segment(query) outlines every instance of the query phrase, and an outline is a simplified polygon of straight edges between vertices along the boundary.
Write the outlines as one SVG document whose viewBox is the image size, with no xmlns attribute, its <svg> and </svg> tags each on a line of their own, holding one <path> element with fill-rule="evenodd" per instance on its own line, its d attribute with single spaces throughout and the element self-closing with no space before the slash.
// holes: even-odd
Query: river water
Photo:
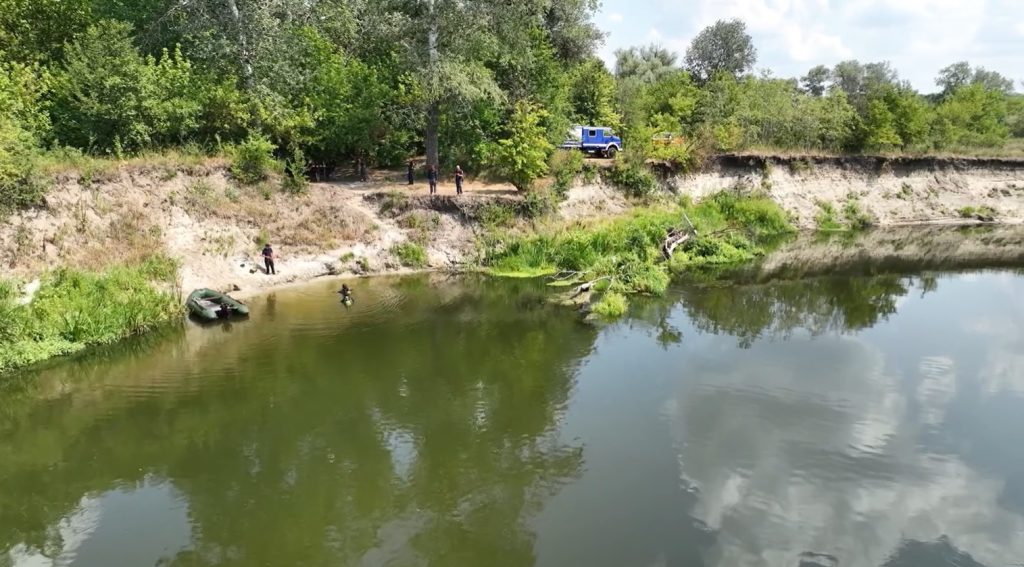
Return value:
<svg viewBox="0 0 1024 567">
<path fill-rule="evenodd" d="M 913 269 L 904 262 L 894 273 L 869 263 L 839 275 L 778 279 L 749 274 L 729 283 L 680 283 L 664 298 L 636 302 L 629 317 L 612 325 L 592 326 L 544 299 L 550 292 L 536 282 L 429 276 L 351 281 L 358 301 L 349 309 L 337 303 L 336 282 L 318 282 L 255 300 L 251 320 L 209 327 L 187 326 L 8 379 L 0 398 L 0 566 L 304 565 L 571 566 L 989 567 L 1021 565 L 1024 551 L 1024 276 L 1001 261 L 999 269 Z"/>
</svg>

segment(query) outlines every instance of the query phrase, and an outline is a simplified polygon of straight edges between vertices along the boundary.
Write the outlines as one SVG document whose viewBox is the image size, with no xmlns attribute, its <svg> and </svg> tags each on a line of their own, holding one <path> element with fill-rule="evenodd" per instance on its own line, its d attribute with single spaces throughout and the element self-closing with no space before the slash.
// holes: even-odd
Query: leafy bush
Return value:
<svg viewBox="0 0 1024 567">
<path fill-rule="evenodd" d="M 633 197 L 643 198 L 653 195 L 658 189 L 658 183 L 653 174 L 642 161 L 623 156 L 616 160 L 613 166 L 604 171 L 605 179 L 610 183 Z"/>
<path fill-rule="evenodd" d="M 21 128 L 6 116 L 0 115 L 0 215 L 28 206 L 37 204 L 41 201 L 45 188 L 44 180 L 37 174 L 35 140 L 30 133 Z"/>
<path fill-rule="evenodd" d="M 247 140 L 239 144 L 232 149 L 232 159 L 231 172 L 235 179 L 244 185 L 252 185 L 265 180 L 279 167 L 273 156 L 276 146 L 264 137 L 250 136 Z"/>
<path fill-rule="evenodd" d="M 518 190 L 523 191 L 530 189 L 536 179 L 546 174 L 548 170 L 547 158 L 553 147 L 547 139 L 546 133 L 541 123 L 548 116 L 546 112 L 531 104 L 524 102 L 518 102 L 515 107 L 508 125 L 509 136 L 497 142 L 493 147 L 489 161 L 490 165 L 495 168 L 497 173 L 513 184 Z"/>
<path fill-rule="evenodd" d="M 563 198 L 579 175 L 583 172 L 584 162 L 584 157 L 582 152 L 575 150 L 556 150 L 552 155 L 549 164 L 549 170 L 554 178 L 554 182 L 552 187 L 555 193 L 559 198 Z"/>
<path fill-rule="evenodd" d="M 419 244 L 412 242 L 404 242 L 395 245 L 391 251 L 399 260 L 403 266 L 414 268 L 422 268 L 426 266 L 428 261 L 425 249 Z"/>
<path fill-rule="evenodd" d="M 0 121 L 0 215 L 19 208 L 39 203 L 46 185 L 37 173 L 38 152 L 37 147 L 40 141 L 49 132 L 49 119 L 42 102 L 47 88 L 46 77 L 37 69 L 15 64 L 0 63 Z"/>
<path fill-rule="evenodd" d="M 298 146 L 294 146 L 292 151 L 285 164 L 285 175 L 282 180 L 282 187 L 287 193 L 296 194 L 304 192 L 308 187 L 309 183 L 306 177 L 307 169 L 307 162 L 304 154 Z"/>
</svg>

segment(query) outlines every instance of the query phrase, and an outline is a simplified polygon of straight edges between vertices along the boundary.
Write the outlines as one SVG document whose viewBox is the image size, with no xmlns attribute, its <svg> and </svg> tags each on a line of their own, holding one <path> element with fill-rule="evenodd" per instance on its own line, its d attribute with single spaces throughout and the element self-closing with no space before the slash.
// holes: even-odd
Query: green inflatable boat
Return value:
<svg viewBox="0 0 1024 567">
<path fill-rule="evenodd" d="M 213 321 L 219 319 L 225 319 L 236 316 L 247 316 L 250 310 L 247 306 L 225 294 L 209 289 L 197 289 L 190 294 L 186 302 L 186 306 L 193 315 L 205 321 Z"/>
</svg>

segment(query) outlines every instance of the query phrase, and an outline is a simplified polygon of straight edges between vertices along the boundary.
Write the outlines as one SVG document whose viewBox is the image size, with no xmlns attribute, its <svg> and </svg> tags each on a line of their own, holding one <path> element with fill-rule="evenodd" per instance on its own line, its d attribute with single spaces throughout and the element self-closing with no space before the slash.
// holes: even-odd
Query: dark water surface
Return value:
<svg viewBox="0 0 1024 567">
<path fill-rule="evenodd" d="M 17 377 L 0 396 L 0 566 L 296 565 L 937 567 L 1008 566 L 1024 562 L 1024 277 L 1007 270 L 822 278 L 740 285 L 679 285 L 665 298 L 635 304 L 630 318 L 610 326 L 592 327 L 542 300 L 546 291 L 531 282 L 427 277 L 355 282 L 356 306 L 346 310 L 332 293 L 338 284 L 325 282 L 254 300 L 252 320 L 227 327 L 186 328 Z"/>
</svg>

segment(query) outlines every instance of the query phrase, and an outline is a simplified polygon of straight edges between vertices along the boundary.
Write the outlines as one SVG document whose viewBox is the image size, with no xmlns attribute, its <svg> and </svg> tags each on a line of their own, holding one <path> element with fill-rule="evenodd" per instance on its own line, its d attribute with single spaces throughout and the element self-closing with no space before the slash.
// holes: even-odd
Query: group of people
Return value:
<svg viewBox="0 0 1024 567">
<path fill-rule="evenodd" d="M 427 178 L 429 189 L 429 194 L 433 195 L 437 193 L 438 177 L 438 170 L 436 165 L 429 165 L 427 169 Z M 462 195 L 465 175 L 460 165 L 455 166 L 454 175 L 457 195 Z M 415 167 L 414 163 L 411 159 L 408 163 L 407 176 L 408 185 L 413 185 L 415 181 Z"/>
</svg>

